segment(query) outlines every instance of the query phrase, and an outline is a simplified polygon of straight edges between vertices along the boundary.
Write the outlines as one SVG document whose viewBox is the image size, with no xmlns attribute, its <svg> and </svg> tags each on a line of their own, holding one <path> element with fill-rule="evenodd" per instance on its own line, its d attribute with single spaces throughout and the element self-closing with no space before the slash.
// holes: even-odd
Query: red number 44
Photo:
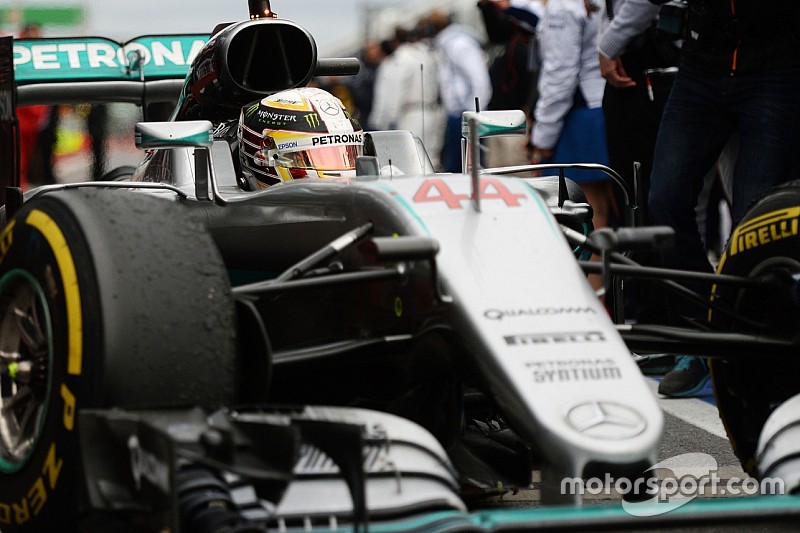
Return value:
<svg viewBox="0 0 800 533">
<path fill-rule="evenodd" d="M 471 198 L 466 194 L 455 194 L 442 179 L 430 179 L 425 181 L 413 197 L 413 201 L 418 203 L 431 202 L 445 202 L 449 209 L 459 209 L 463 207 L 461 202 Z M 520 207 L 520 199 L 526 198 L 524 194 L 515 194 L 510 192 L 503 183 L 494 178 L 482 178 L 480 182 L 479 195 L 482 200 L 500 199 L 509 207 Z"/>
</svg>

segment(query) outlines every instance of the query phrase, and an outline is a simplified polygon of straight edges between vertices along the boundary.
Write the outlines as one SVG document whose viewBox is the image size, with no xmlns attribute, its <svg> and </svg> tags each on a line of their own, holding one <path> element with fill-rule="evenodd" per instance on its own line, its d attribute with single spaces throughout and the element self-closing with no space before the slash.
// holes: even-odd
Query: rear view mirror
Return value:
<svg viewBox="0 0 800 533">
<path fill-rule="evenodd" d="M 471 119 L 475 119 L 477 123 L 478 133 L 479 137 L 503 136 L 508 135 L 524 135 L 527 131 L 527 119 L 525 113 L 520 110 L 503 110 L 499 111 L 467 112 L 462 113 L 462 138 L 469 138 L 469 125 Z"/>
<path fill-rule="evenodd" d="M 162 122 L 140 122 L 135 125 L 135 144 L 138 149 L 147 149 L 193 147 L 210 147 L 213 143 L 212 122 L 204 120 L 196 121 Z"/>
</svg>

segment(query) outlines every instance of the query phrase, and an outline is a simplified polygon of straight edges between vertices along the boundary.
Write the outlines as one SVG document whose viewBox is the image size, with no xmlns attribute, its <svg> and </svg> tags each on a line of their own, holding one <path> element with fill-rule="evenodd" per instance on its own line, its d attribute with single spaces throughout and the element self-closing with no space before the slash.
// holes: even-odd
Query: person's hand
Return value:
<svg viewBox="0 0 800 533">
<path fill-rule="evenodd" d="M 611 86 L 618 88 L 626 88 L 636 86 L 636 82 L 628 76 L 623 66 L 620 58 L 607 58 L 602 54 L 598 54 L 600 65 L 601 74 Z"/>
<path fill-rule="evenodd" d="M 530 163 L 535 165 L 544 162 L 546 162 L 553 157 L 554 153 L 553 149 L 543 149 L 530 144 L 527 146 L 528 150 L 528 156 Z M 535 170 L 530 174 L 535 177 L 539 177 L 543 174 L 541 170 Z"/>
<path fill-rule="evenodd" d="M 599 12 L 601 8 L 599 4 L 598 4 L 593 0 L 584 0 L 584 4 L 586 11 L 588 17 L 591 18 L 593 14 Z"/>
<path fill-rule="evenodd" d="M 548 160 L 553 157 L 554 151 L 550 149 L 545 149 L 539 148 L 534 146 L 530 152 L 530 160 L 531 164 L 538 164 Z"/>
</svg>

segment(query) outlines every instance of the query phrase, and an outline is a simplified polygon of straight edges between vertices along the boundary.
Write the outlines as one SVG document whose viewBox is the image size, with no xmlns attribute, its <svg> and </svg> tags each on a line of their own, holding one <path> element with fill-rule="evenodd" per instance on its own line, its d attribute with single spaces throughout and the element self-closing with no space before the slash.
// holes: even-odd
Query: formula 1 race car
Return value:
<svg viewBox="0 0 800 533">
<path fill-rule="evenodd" d="M 744 348 L 786 362 L 796 345 L 789 329 L 771 328 L 767 312 L 796 312 L 793 295 L 798 185 L 789 185 L 767 196 L 735 231 L 715 292 L 713 332 L 616 325 L 589 285 L 578 256 L 598 251 L 610 295 L 619 276 L 692 277 L 627 265 L 626 249 L 668 245 L 669 231 L 659 227 L 590 232 L 591 209 L 562 171 L 552 178 L 516 178 L 517 168 L 481 170 L 467 163 L 464 174 L 434 174 L 423 145 L 408 132 L 367 132 L 356 178 L 293 180 L 255 190 L 243 178 L 228 126 L 251 101 L 307 84 L 315 76 L 353 74 L 359 63 L 353 59 L 318 59 L 314 39 L 296 23 L 255 15 L 204 36 L 149 36 L 122 45 L 98 38 L 1 41 L 4 150 L 2 230 L 0 244 L 0 529 L 115 531 L 247 531 L 348 528 L 457 530 L 492 529 L 499 523 L 525 530 L 546 517 L 533 511 L 517 516 L 467 512 L 484 495 L 530 484 L 532 469 L 540 470 L 543 503 L 578 503 L 559 491 L 559 480 L 603 473 L 640 479 L 655 459 L 664 419 L 630 352 L 667 350 L 725 357 L 714 370 L 723 414 L 744 462 L 756 456 L 755 443 L 770 412 L 797 392 L 788 373 L 777 372 L 762 391 L 743 376 L 756 371 L 740 353 Z M 170 121 L 138 123 L 135 143 L 146 152 L 138 168 L 114 168 L 100 181 L 41 186 L 22 194 L 15 162 L 14 111 L 18 104 L 126 101 L 148 106 L 178 98 Z M 473 113 L 463 118 L 471 161 L 477 161 L 478 137 L 525 129 L 519 113 Z M 793 473 L 786 431 L 796 421 L 791 404 L 771 427 L 786 454 L 769 445 L 771 463 Z M 759 504 L 779 517 L 793 516 L 796 501 Z M 625 518 L 586 514 L 585 527 Z M 689 515 L 721 520 L 721 506 Z M 255 68 L 258 57 L 270 57 L 270 69 Z M 630 214 L 635 215 L 634 194 L 626 190 Z M 764 306 L 765 291 L 782 303 Z M 726 517 L 746 520 L 747 507 Z"/>
</svg>

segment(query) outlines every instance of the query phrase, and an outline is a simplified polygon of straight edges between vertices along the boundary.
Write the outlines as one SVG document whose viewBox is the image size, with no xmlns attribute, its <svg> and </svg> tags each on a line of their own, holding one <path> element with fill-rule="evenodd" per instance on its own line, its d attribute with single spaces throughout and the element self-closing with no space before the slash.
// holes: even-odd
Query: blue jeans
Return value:
<svg viewBox="0 0 800 533">
<path fill-rule="evenodd" d="M 733 75 L 714 74 L 682 65 L 673 85 L 661 122 L 655 149 L 649 196 L 649 208 L 652 224 L 672 226 L 676 233 L 676 247 L 661 254 L 664 267 L 700 271 L 712 271 L 697 226 L 695 208 L 704 177 L 713 166 L 729 138 L 738 130 L 740 138 L 738 155 L 733 174 L 733 213 L 734 225 L 745 214 L 750 205 L 775 184 L 800 178 L 797 155 L 800 151 L 800 68 L 785 68 Z M 668 323 L 680 324 L 680 316 L 703 318 L 705 309 L 700 305 L 693 305 L 670 293 L 667 297 Z M 706 284 L 685 284 L 705 296 L 710 289 Z"/>
<path fill-rule="evenodd" d="M 461 124 L 461 114 L 457 115 L 447 115 L 445 134 L 441 155 L 442 172 L 461 173 L 462 169 L 461 144 L 462 133 Z"/>
<path fill-rule="evenodd" d="M 447 118 L 444 140 L 441 152 L 441 158 L 442 172 L 449 173 L 462 173 L 462 167 L 461 143 L 462 135 L 462 115 L 449 115 Z M 479 160 L 482 167 L 486 164 L 485 151 L 482 148 Z M 485 148 L 485 140 L 481 140 L 481 145 Z"/>
</svg>

